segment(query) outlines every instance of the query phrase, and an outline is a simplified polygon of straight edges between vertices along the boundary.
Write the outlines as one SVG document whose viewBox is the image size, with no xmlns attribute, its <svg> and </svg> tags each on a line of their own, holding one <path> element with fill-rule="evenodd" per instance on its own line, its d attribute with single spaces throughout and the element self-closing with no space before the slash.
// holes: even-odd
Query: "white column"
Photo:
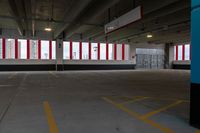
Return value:
<svg viewBox="0 0 200 133">
<path fill-rule="evenodd" d="M 129 57 L 130 61 L 132 61 L 135 65 L 136 63 L 136 46 L 135 48 L 134 44 L 130 44 L 130 48 Z"/>
<path fill-rule="evenodd" d="M 169 68 L 172 68 L 174 59 L 174 45 L 170 45 L 169 48 Z"/>
<path fill-rule="evenodd" d="M 57 39 L 56 42 L 56 60 L 57 70 L 60 70 L 62 68 L 63 64 L 63 40 L 61 39 Z"/>
</svg>

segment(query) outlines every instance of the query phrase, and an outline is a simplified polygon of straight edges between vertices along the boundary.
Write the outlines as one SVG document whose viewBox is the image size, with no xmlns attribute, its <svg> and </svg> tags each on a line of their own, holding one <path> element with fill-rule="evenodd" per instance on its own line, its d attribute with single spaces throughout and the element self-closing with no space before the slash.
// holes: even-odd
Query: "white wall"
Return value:
<svg viewBox="0 0 200 133">
<path fill-rule="evenodd" d="M 96 65 L 101 64 L 109 65 L 112 64 L 134 64 L 136 63 L 132 60 L 128 60 L 129 57 L 124 60 L 65 60 L 63 58 L 63 40 L 59 39 L 57 40 L 56 51 L 56 60 L 50 60 L 40 59 L 42 60 L 34 59 L 0 59 L 0 65 L 24 65 L 22 64 L 28 65 L 46 64 L 59 64 L 57 65 L 66 64 L 93 64 L 91 65 L 98 64 Z M 128 55 L 129 55 L 130 51 L 125 47 L 125 54 Z M 118 59 L 120 59 L 122 55 L 120 53 L 120 58 L 118 56 Z M 121 52 L 121 49 L 117 51 L 118 53 Z M 113 50 L 114 52 L 114 48 L 113 46 Z"/>
<path fill-rule="evenodd" d="M 100 60 L 62 60 L 63 64 L 74 64 L 78 65 L 78 64 L 82 65 L 87 64 L 95 65 L 99 65 L 106 64 L 104 65 L 119 64 L 134 64 L 134 62 L 129 60 L 119 61 L 113 61 L 109 60 L 111 61 L 102 60 L 98 61 Z M 56 66 L 57 61 L 55 60 L 26 60 L 18 59 L 20 60 L 11 59 L 7 59 L 5 60 L 0 60 L 0 65 L 34 65 L 51 64 L 55 64 Z M 61 64 L 60 62 L 59 64 Z"/>
<path fill-rule="evenodd" d="M 21 64 L 26 65 L 27 65 L 31 64 L 29 65 L 34 64 L 56 64 L 56 60 L 33 60 L 29 59 L 31 60 L 23 59 L 16 59 L 18 60 L 14 59 L 2 59 L 4 60 L 0 60 L 0 65 L 23 65 Z"/>
<path fill-rule="evenodd" d="M 172 68 L 173 67 L 174 55 L 174 46 L 170 46 L 169 49 L 169 68 Z"/>
<path fill-rule="evenodd" d="M 43 60 L 33 59 L 28 59 L 30 60 L 24 59 L 0 59 L 0 65 L 29 65 L 34 65 L 51 64 L 74 64 L 79 65 L 83 64 L 100 65 L 105 64 L 103 65 L 120 64 L 134 64 L 136 63 L 132 60 L 64 60 L 63 57 L 63 52 L 62 41 L 64 41 L 59 39 L 57 40 L 56 51 L 56 60 L 47 60 L 41 59 Z M 126 51 L 129 53 L 130 53 L 130 51 Z M 60 44 L 62 45 L 59 45 Z"/>
</svg>

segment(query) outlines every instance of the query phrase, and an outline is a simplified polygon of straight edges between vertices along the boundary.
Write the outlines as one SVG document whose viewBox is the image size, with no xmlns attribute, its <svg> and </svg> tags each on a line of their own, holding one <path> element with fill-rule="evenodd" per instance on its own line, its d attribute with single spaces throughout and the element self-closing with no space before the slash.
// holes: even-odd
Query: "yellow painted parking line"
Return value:
<svg viewBox="0 0 200 133">
<path fill-rule="evenodd" d="M 150 98 L 148 97 L 142 97 L 135 99 L 124 102 L 118 104 L 128 104 L 140 101 Z"/>
<path fill-rule="evenodd" d="M 131 111 L 128 109 L 124 107 L 124 105 L 116 103 L 110 99 L 106 97 L 103 97 L 104 100 L 109 103 L 124 111 L 125 112 L 129 113 L 130 114 L 132 115 L 130 116 L 138 117 L 139 118 L 140 117 L 139 113 L 132 111 Z"/>
<path fill-rule="evenodd" d="M 161 108 L 154 111 L 148 113 L 142 116 L 141 115 L 141 119 L 145 119 L 159 113 L 168 109 L 174 107 L 183 102 L 184 101 L 178 100 L 180 101 L 177 101 L 173 103 Z"/>
<path fill-rule="evenodd" d="M 113 105 L 117 108 L 127 113 L 131 116 L 134 117 L 139 120 L 143 121 L 143 122 L 148 124 L 156 128 L 165 133 L 175 133 L 174 131 L 169 128 L 163 126 L 151 120 L 147 119 L 142 119 L 140 115 L 139 113 L 138 115 L 138 113 L 131 110 L 130 110 L 123 105 L 121 104 L 116 103 L 108 98 L 104 97 L 103 98 L 104 100 L 109 103 Z"/>
<path fill-rule="evenodd" d="M 16 72 L 12 74 L 7 78 L 9 79 L 13 79 L 15 75 L 16 77 L 17 73 L 18 72 Z"/>
<path fill-rule="evenodd" d="M 60 77 L 58 76 L 54 73 L 51 71 L 49 71 L 50 74 L 56 78 Z"/>
<path fill-rule="evenodd" d="M 171 98 L 159 98 L 151 97 L 152 99 L 159 100 L 164 100 L 177 101 L 182 101 L 184 103 L 190 103 L 190 100 L 181 99 Z"/>
<path fill-rule="evenodd" d="M 130 97 L 124 96 L 105 96 L 108 98 L 115 101 L 116 100 L 124 100 L 126 102 L 134 100 L 135 97 L 135 99 L 138 98 L 142 98 L 145 96 L 134 96 Z M 127 100 L 128 99 L 130 100 Z"/>
<path fill-rule="evenodd" d="M 44 109 L 47 119 L 49 127 L 49 129 L 50 133 L 59 133 L 59 132 L 55 119 L 54 119 L 52 111 L 50 106 L 48 102 L 46 101 L 42 104 L 44 105 Z"/>
<path fill-rule="evenodd" d="M 120 99 L 126 97 L 124 98 L 129 98 L 125 96 L 120 96 L 116 95 L 118 96 L 107 96 L 108 98 L 115 99 Z"/>
<path fill-rule="evenodd" d="M 125 101 L 129 101 L 134 99 L 135 98 L 141 98 L 143 96 L 135 96 L 131 97 L 125 96 L 120 97 L 118 98 Z"/>
<path fill-rule="evenodd" d="M 134 98 L 147 97 L 150 99 L 160 100 L 164 100 L 175 101 L 179 101 L 177 100 L 181 101 L 180 100 L 184 103 L 188 103 L 191 101 L 189 100 L 183 99 L 169 98 L 161 98 L 157 97 L 143 96 L 134 96 Z M 108 96 L 106 97 L 114 100 L 116 98 L 121 98 L 125 97 L 126 98 L 130 98 L 131 100 L 131 97 L 121 96 Z"/>
</svg>

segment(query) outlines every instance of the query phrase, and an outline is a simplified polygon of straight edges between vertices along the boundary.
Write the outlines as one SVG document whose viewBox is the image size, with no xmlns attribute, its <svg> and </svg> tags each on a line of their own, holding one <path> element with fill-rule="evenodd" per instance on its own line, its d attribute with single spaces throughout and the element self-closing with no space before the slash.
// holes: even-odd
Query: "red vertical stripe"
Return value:
<svg viewBox="0 0 200 133">
<path fill-rule="evenodd" d="M 185 45 L 182 45 L 182 59 L 184 62 L 185 58 Z"/>
<path fill-rule="evenodd" d="M 79 55 L 79 59 L 82 60 L 82 42 L 80 40 L 79 45 L 79 52 L 80 50 Z"/>
<path fill-rule="evenodd" d="M 100 60 L 100 53 L 101 55 L 100 51 L 101 53 L 100 48 L 100 42 L 98 42 L 97 46 L 98 54 L 97 52 L 98 57 L 97 55 L 98 58 L 96 59 Z"/>
<path fill-rule="evenodd" d="M 109 45 L 110 44 L 106 43 L 106 60 L 109 60 Z"/>
<path fill-rule="evenodd" d="M 41 59 L 41 40 L 38 40 L 38 59 Z"/>
<path fill-rule="evenodd" d="M 176 45 L 175 50 L 176 48 L 176 53 L 175 51 L 176 57 L 176 61 L 178 61 L 178 51 L 179 53 L 178 49 L 178 45 Z"/>
<path fill-rule="evenodd" d="M 30 59 L 30 40 L 28 38 L 27 43 L 27 59 Z"/>
<path fill-rule="evenodd" d="M 125 44 L 123 42 L 122 47 L 122 60 L 125 60 Z"/>
<path fill-rule="evenodd" d="M 88 45 L 90 46 L 88 46 L 89 48 L 88 52 L 89 56 L 89 60 L 91 60 L 91 43 L 90 41 Z"/>
<path fill-rule="evenodd" d="M 51 61 L 52 57 L 52 40 L 49 40 L 49 58 Z"/>
<path fill-rule="evenodd" d="M 15 39 L 15 59 L 18 59 L 18 39 Z"/>
<path fill-rule="evenodd" d="M 73 47 L 71 39 L 70 42 L 70 60 L 74 59 L 73 58 L 73 52 L 72 54 L 73 50 Z"/>
<path fill-rule="evenodd" d="M 114 47 L 114 60 L 117 60 L 117 44 L 115 42 Z"/>
<path fill-rule="evenodd" d="M 6 42 L 4 37 L 2 40 L 2 58 L 5 59 L 6 57 Z"/>
</svg>

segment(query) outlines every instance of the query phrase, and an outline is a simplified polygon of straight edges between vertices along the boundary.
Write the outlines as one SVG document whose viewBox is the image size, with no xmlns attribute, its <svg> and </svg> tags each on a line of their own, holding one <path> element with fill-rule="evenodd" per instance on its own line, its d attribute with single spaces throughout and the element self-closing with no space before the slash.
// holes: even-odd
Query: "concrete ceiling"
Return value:
<svg viewBox="0 0 200 133">
<path fill-rule="evenodd" d="M 51 38 L 64 38 L 67 40 L 71 39 L 78 41 L 81 39 L 85 41 L 91 40 L 92 41 L 100 41 L 104 42 L 106 39 L 110 42 L 116 41 L 117 42 L 130 42 L 139 43 L 143 42 L 156 43 L 167 43 L 186 42 L 190 41 L 190 0 L 119 0 L 0 0 L 0 27 L 2 30 L 9 29 L 17 30 L 20 36 L 29 37 L 40 37 L 41 33 L 45 34 L 44 28 L 50 26 L 53 30 L 50 35 Z M 104 32 L 104 25 L 127 12 L 140 5 L 143 5 L 143 19 L 124 28 L 106 35 Z M 151 39 L 147 39 L 146 36 L 149 32 L 155 36 Z M 4 34 L 2 35 L 6 36 L 6 32 L 1 34 Z"/>
</svg>

